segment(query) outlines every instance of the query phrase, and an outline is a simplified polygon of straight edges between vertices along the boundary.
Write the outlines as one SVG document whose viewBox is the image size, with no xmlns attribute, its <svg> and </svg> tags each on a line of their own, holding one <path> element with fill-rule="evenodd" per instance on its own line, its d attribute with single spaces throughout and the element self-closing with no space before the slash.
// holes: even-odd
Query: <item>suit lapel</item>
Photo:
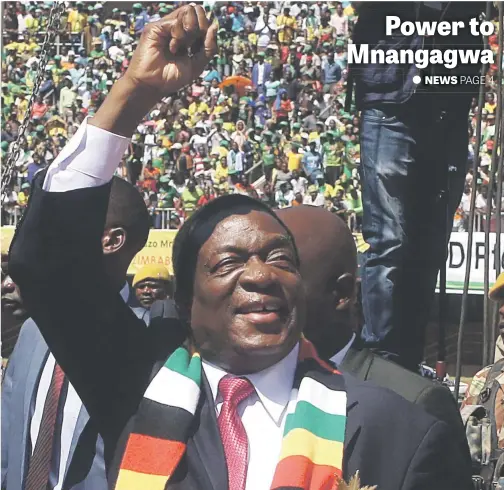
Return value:
<svg viewBox="0 0 504 490">
<path fill-rule="evenodd" d="M 356 390 L 352 388 L 357 382 L 353 377 L 344 374 L 345 385 L 347 394 L 347 417 L 345 433 L 343 464 L 343 477 L 348 478 L 349 476 L 347 470 L 350 458 L 352 457 L 356 444 L 362 428 L 359 422 L 360 419 L 359 414 L 360 405 L 356 397 Z"/>
<path fill-rule="evenodd" d="M 368 377 L 369 372 L 374 357 L 370 355 L 370 351 L 366 349 L 360 351 L 350 348 L 339 367 L 344 372 L 348 372 L 357 378 L 357 379 L 365 381 Z"/>
<path fill-rule="evenodd" d="M 210 387 L 203 370 L 201 395 L 200 400 L 199 423 L 193 436 L 188 442 L 187 453 L 188 458 L 191 462 L 191 473 L 198 472 L 196 476 L 198 480 L 209 482 L 214 490 L 224 490 L 228 488 L 228 478 L 223 445 L 222 444 L 214 405 Z"/>
<path fill-rule="evenodd" d="M 80 437 L 89 420 L 89 416 L 83 405 L 81 405 L 77 421 L 73 435 L 69 451 L 69 455 L 66 464 L 64 482 L 67 476 L 70 464 L 71 463 Z"/>
</svg>

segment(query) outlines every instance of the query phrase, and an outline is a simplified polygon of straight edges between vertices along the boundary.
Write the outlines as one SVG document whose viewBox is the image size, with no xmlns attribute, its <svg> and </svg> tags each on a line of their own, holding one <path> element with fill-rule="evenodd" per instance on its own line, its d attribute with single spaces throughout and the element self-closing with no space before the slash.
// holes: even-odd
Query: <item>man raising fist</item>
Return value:
<svg viewBox="0 0 504 490">
<path fill-rule="evenodd" d="M 162 98 L 179 90 L 198 77 L 217 50 L 216 39 L 217 23 L 210 25 L 201 6 L 186 5 L 177 9 L 157 22 L 147 25 L 143 31 L 140 41 L 125 75 L 115 83 L 107 97 L 93 118 L 85 120 L 72 140 L 57 158 L 47 173 L 44 189 L 57 192 L 100 185 L 110 181 L 129 143 L 128 139 L 147 112 Z"/>
<path fill-rule="evenodd" d="M 198 77 L 217 51 L 216 39 L 217 23 L 210 25 L 201 6 L 185 5 L 158 21 L 147 25 L 144 30 L 137 48 L 126 73 L 115 85 L 94 118 L 90 121 L 91 125 L 120 135 L 129 137 L 150 108 L 162 98 L 181 89 Z"/>
<path fill-rule="evenodd" d="M 41 173 L 34 182 L 34 204 L 26 215 L 27 227 L 19 231 L 19 247 L 13 246 L 14 270 L 20 278 L 30 306 L 51 351 L 58 360 L 92 414 L 92 422 L 82 434 L 66 475 L 65 484 L 72 488 L 86 476 L 93 459 L 97 432 L 103 433 L 105 445 L 105 459 L 108 469 L 122 428 L 134 410 L 134 388 L 144 391 L 156 359 L 161 359 L 183 341 L 185 333 L 175 320 L 157 323 L 147 332 L 143 323 L 126 307 L 105 275 L 102 243 L 96 239 L 95 231 L 104 226 L 111 180 L 128 145 L 128 139 L 144 116 L 161 98 L 179 90 L 198 76 L 216 51 L 216 25 L 210 25 L 202 8 L 185 5 L 160 20 L 145 27 L 140 41 L 125 75 L 118 80 L 95 116 L 85 120 L 77 132 L 45 174 Z M 42 283 L 60 276 L 65 268 L 67 272 L 63 297 L 57 295 L 59 307 L 48 303 L 38 294 L 56 286 Z M 29 258 L 38 255 L 35 249 L 27 250 L 26 246 L 45 249 L 45 265 L 34 269 Z M 107 265 L 118 271 L 128 266 L 118 258 L 108 258 Z M 34 233 L 45 244 L 40 248 L 27 236 Z M 42 468 L 49 464 L 49 452 L 39 463 Z M 52 206 L 52 218 L 46 222 L 45 214 Z M 116 237 L 115 248 L 126 238 Z M 107 348 L 105 337 L 112 342 Z"/>
<path fill-rule="evenodd" d="M 101 239 L 111 178 L 138 121 L 160 97 L 177 90 L 200 74 L 215 49 L 215 26 L 210 27 L 200 7 L 185 6 L 146 29 L 127 73 L 116 85 L 94 119 L 83 125 L 44 177 L 35 180 L 29 205 L 11 248 L 11 274 L 51 350 L 87 407 L 91 419 L 76 448 L 65 487 L 71 489 L 90 463 L 84 447 L 95 430 L 103 437 L 109 490 L 246 490 L 293 489 L 316 490 L 340 488 L 340 479 L 350 480 L 358 471 L 363 486 L 394 490 L 470 490 L 472 483 L 459 469 L 464 463 L 453 446 L 447 426 L 391 392 L 350 379 L 319 358 L 312 345 L 302 338 L 306 309 L 305 291 L 299 269 L 299 256 L 291 233 L 269 207 L 257 200 L 240 194 L 219 197 L 194 213 L 178 232 L 172 250 L 178 318 L 144 327 L 115 291 L 104 273 Z M 124 234 L 113 243 L 126 240 Z"/>
</svg>

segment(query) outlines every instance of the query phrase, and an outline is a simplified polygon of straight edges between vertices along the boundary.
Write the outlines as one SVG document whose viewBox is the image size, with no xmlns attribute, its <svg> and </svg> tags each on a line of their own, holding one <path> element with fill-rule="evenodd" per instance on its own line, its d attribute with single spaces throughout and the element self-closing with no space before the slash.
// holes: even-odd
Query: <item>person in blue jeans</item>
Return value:
<svg viewBox="0 0 504 490">
<path fill-rule="evenodd" d="M 416 85 L 412 79 L 424 74 L 414 65 L 392 65 L 365 64 L 350 66 L 350 84 L 355 86 L 357 107 L 361 110 L 361 168 L 363 207 L 363 236 L 370 247 L 366 254 L 361 273 L 363 310 L 365 322 L 361 336 L 364 345 L 412 370 L 417 370 L 423 356 L 426 328 L 433 300 L 438 272 L 445 259 L 452 219 L 463 191 L 468 149 L 468 113 L 473 94 L 458 86 L 438 93 L 430 86 Z M 398 48 L 414 50 L 436 45 L 437 37 L 423 39 L 419 36 L 384 35 L 385 15 L 397 15 L 403 20 L 464 20 L 467 27 L 470 18 L 477 17 L 481 6 L 476 3 L 418 2 L 369 2 L 362 5 L 354 32 L 354 42 L 358 45 L 366 42 L 372 48 L 379 44 L 384 50 Z M 475 47 L 481 40 L 470 35 L 468 29 L 455 37 L 445 38 L 441 49 Z M 459 66 L 450 74 L 478 74 L 479 65 Z M 437 74 L 444 75 L 442 67 L 436 66 Z"/>
</svg>

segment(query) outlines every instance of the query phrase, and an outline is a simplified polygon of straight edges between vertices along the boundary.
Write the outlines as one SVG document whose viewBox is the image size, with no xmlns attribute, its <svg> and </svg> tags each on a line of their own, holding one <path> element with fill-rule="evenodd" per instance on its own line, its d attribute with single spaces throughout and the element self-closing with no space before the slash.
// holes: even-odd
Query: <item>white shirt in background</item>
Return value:
<svg viewBox="0 0 504 490">
<path fill-rule="evenodd" d="M 348 32 L 348 18 L 344 14 L 340 16 L 335 12 L 331 17 L 330 24 L 334 29 L 337 36 L 347 36 Z"/>
<path fill-rule="evenodd" d="M 306 194 L 308 185 L 308 180 L 304 177 L 301 176 L 296 179 L 293 179 L 290 181 L 293 189 L 294 194 L 299 193 L 304 196 Z"/>
<path fill-rule="evenodd" d="M 263 85 L 264 83 L 264 73 L 265 65 L 263 62 L 262 64 L 258 64 L 258 85 Z"/>
<path fill-rule="evenodd" d="M 324 194 L 319 193 L 314 201 L 312 199 L 311 195 L 307 194 L 303 199 L 303 204 L 308 205 L 316 206 L 319 207 L 323 207 L 325 204 L 325 199 L 323 195 Z"/>
</svg>

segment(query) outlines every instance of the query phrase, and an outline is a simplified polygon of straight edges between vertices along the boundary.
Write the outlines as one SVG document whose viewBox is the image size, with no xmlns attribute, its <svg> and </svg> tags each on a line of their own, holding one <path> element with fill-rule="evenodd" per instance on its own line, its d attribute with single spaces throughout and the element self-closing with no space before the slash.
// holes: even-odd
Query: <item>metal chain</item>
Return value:
<svg viewBox="0 0 504 490">
<path fill-rule="evenodd" d="M 48 59 L 48 48 L 53 45 L 55 36 L 59 29 L 61 16 L 65 9 L 65 3 L 62 1 L 55 1 L 52 7 L 49 15 L 49 19 L 39 58 L 39 64 L 37 74 L 22 124 L 20 125 L 18 135 L 16 140 L 13 144 L 7 157 L 6 162 L 2 165 L 1 188 L 2 202 L 5 202 L 7 189 L 13 177 L 16 161 L 17 163 L 21 150 L 21 141 L 23 140 L 26 129 L 31 118 L 32 107 L 40 89 L 40 86 L 43 80 Z"/>
</svg>

